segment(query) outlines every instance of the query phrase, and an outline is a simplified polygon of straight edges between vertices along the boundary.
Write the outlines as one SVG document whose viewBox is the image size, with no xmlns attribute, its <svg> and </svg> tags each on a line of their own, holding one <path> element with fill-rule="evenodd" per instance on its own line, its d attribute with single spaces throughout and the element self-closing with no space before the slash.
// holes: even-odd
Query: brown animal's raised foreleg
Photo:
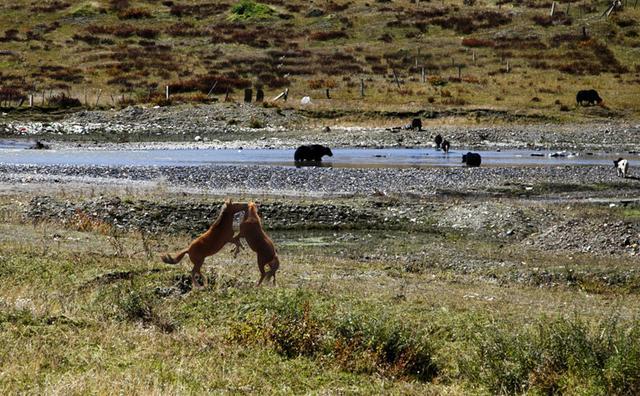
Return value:
<svg viewBox="0 0 640 396">
<path fill-rule="evenodd" d="M 235 247 L 232 251 L 234 254 L 234 258 L 236 258 L 239 253 L 244 247 L 240 241 L 240 238 L 244 236 L 241 231 L 228 242 L 235 245 Z"/>
</svg>

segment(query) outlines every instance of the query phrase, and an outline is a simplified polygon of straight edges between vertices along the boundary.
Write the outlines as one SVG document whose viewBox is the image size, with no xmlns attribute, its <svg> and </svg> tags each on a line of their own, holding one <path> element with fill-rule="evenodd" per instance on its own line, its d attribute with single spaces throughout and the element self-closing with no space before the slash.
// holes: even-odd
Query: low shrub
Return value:
<svg viewBox="0 0 640 396">
<path fill-rule="evenodd" d="M 118 18 L 123 19 L 138 19 L 151 18 L 152 16 L 150 11 L 142 8 L 128 8 L 123 10 L 118 13 Z"/>
<path fill-rule="evenodd" d="M 477 355 L 463 366 L 463 375 L 482 384 L 492 393 L 507 393 L 511 394 L 529 392 L 537 394 L 549 394 L 564 393 L 570 390 L 574 393 L 605 394 L 638 394 L 640 390 L 640 327 L 637 321 L 628 326 L 622 326 L 614 319 L 602 322 L 594 328 L 577 319 L 557 319 L 550 321 L 541 321 L 532 326 L 521 329 L 499 326 L 488 327 L 474 334 L 473 342 L 477 347 Z"/>
<path fill-rule="evenodd" d="M 314 32 L 309 35 L 309 40 L 320 41 L 325 41 L 349 37 L 345 31 L 339 30 L 341 31 L 324 31 Z"/>
<path fill-rule="evenodd" d="M 494 47 L 496 43 L 492 40 L 481 39 L 468 37 L 462 39 L 462 45 L 468 47 Z"/>
<path fill-rule="evenodd" d="M 251 0 L 242 0 L 231 8 L 229 18 L 230 20 L 235 21 L 255 19 L 264 19 L 272 17 L 275 13 L 275 12 L 272 8 L 265 4 L 256 2 Z"/>
<path fill-rule="evenodd" d="M 65 108 L 80 107 L 81 103 L 79 99 L 68 96 L 64 93 L 62 93 L 49 98 L 48 103 L 51 106 Z"/>
</svg>

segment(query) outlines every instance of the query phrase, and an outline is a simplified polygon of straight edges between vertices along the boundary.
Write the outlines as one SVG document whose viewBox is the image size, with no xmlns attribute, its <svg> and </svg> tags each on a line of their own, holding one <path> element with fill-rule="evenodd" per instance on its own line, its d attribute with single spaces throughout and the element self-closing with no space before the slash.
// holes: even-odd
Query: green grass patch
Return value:
<svg viewBox="0 0 640 396">
<path fill-rule="evenodd" d="M 229 19 L 233 21 L 241 21 L 263 19 L 271 18 L 274 14 L 275 10 L 268 6 L 268 5 L 250 0 L 242 0 L 231 8 L 230 12 Z"/>
</svg>

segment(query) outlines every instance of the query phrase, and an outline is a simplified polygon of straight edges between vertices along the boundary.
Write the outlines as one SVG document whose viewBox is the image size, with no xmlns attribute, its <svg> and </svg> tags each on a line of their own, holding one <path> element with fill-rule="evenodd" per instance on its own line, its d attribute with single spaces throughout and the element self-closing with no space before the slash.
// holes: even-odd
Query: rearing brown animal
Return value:
<svg viewBox="0 0 640 396">
<path fill-rule="evenodd" d="M 264 279 L 273 278 L 273 285 L 276 285 L 276 272 L 279 267 L 279 261 L 273 241 L 269 237 L 264 231 L 262 227 L 261 219 L 258 214 L 255 202 L 249 202 L 243 220 L 240 225 L 240 232 L 233 238 L 231 242 L 236 244 L 235 255 L 237 255 L 241 247 L 239 239 L 244 238 L 251 249 L 257 253 L 257 260 L 260 273 L 260 278 L 256 286 L 260 286 Z"/>
<path fill-rule="evenodd" d="M 219 216 L 207 231 L 191 242 L 190 246 L 179 252 L 173 257 L 168 253 L 160 257 L 162 261 L 168 264 L 176 264 L 180 262 L 186 253 L 188 254 L 191 261 L 194 265 L 191 273 L 192 283 L 195 287 L 199 287 L 195 279 L 196 274 L 202 278 L 204 287 L 208 284 L 206 277 L 202 274 L 201 269 L 206 257 L 213 255 L 223 248 L 228 243 L 233 241 L 233 218 L 236 213 L 247 210 L 247 203 L 232 203 L 231 199 L 227 199 L 221 209 Z M 236 240 L 236 246 L 240 243 Z"/>
</svg>

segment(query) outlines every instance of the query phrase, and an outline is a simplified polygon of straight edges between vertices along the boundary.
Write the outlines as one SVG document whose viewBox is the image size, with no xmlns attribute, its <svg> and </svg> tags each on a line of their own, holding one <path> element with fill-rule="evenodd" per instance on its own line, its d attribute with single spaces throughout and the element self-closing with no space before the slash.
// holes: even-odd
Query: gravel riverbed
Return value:
<svg viewBox="0 0 640 396">
<path fill-rule="evenodd" d="M 578 190 L 588 190 L 599 184 L 615 183 L 620 185 L 621 192 L 637 190 L 640 186 L 636 178 L 618 179 L 612 167 L 596 166 L 520 167 L 482 168 L 449 168 L 409 169 L 304 167 L 300 168 L 276 166 L 238 165 L 176 166 L 150 167 L 146 166 L 92 166 L 0 165 L 0 183 L 37 183 L 50 182 L 59 183 L 80 182 L 93 183 L 97 181 L 140 182 L 151 182 L 178 189 L 189 189 L 213 193 L 287 194 L 304 196 L 379 195 L 398 195 L 413 194 L 419 196 L 427 196 L 442 192 L 475 193 L 488 193 L 506 190 L 516 193 L 537 193 L 550 185 L 569 185 Z"/>
<path fill-rule="evenodd" d="M 495 123 L 490 120 L 479 120 L 450 124 L 451 120 L 425 120 L 423 131 L 412 131 L 401 128 L 412 120 L 405 118 L 384 118 L 380 123 L 373 120 L 366 125 L 328 118 L 310 118 L 303 112 L 275 107 L 221 103 L 206 105 L 188 105 L 152 108 L 130 107 L 116 111 L 82 111 L 70 114 L 60 120 L 49 122 L 13 121 L 0 119 L 0 136 L 59 140 L 113 142 L 152 142 L 156 148 L 158 142 L 194 142 L 197 138 L 199 146 L 233 148 L 241 146 L 248 148 L 292 148 L 301 144 L 318 143 L 336 147 L 431 147 L 435 135 L 440 134 L 451 142 L 452 147 L 487 148 L 495 147 L 611 151 L 640 151 L 640 122 L 632 120 L 613 120 L 599 119 L 592 122 L 565 124 L 548 123 L 514 124 Z"/>
</svg>

